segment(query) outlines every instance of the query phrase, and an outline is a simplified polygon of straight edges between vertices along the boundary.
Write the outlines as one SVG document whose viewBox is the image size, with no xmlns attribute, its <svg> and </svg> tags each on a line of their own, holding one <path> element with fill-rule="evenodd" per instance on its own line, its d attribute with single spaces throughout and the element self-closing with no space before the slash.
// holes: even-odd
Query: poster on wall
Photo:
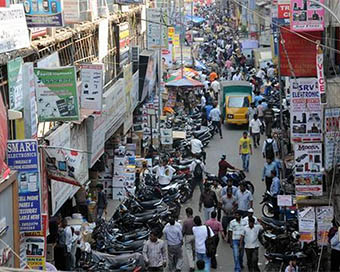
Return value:
<svg viewBox="0 0 340 272">
<path fill-rule="evenodd" d="M 323 52 L 321 48 L 322 47 L 317 46 L 316 62 L 317 70 L 318 85 L 319 89 L 321 102 L 322 104 L 326 104 L 327 101 L 326 96 L 326 81 L 324 75 L 324 61 Z"/>
<path fill-rule="evenodd" d="M 310 242 L 315 240 L 315 212 L 314 207 L 305 207 L 298 210 L 298 222 L 300 237 L 300 241 L 303 242 Z"/>
<path fill-rule="evenodd" d="M 333 225 L 332 222 L 334 214 L 332 206 L 318 206 L 320 207 L 316 207 L 316 211 L 317 231 L 317 242 L 319 246 L 328 245 L 328 233 L 330 229 Z"/>
<path fill-rule="evenodd" d="M 126 21 L 125 23 L 119 24 L 119 64 L 122 68 L 129 60 L 129 56 L 130 50 L 129 44 L 130 42 L 129 25 Z"/>
<path fill-rule="evenodd" d="M 8 8 L 0 8 L 0 54 L 3 53 L 14 50 L 30 47 L 29 33 L 26 22 L 24 10 L 22 4 L 15 4 L 17 5 L 12 5 Z"/>
<path fill-rule="evenodd" d="M 314 1 L 306 0 L 291 0 L 290 5 L 291 13 L 291 17 L 290 15 L 291 20 L 290 29 L 293 31 L 324 31 L 324 19 L 325 15 L 324 8 L 320 5 Z M 317 0 L 322 4 L 324 4 L 324 0 Z"/>
<path fill-rule="evenodd" d="M 98 57 L 99 61 L 102 61 L 103 58 L 107 56 L 108 52 L 108 43 L 109 25 L 108 27 L 109 22 L 108 19 L 104 19 L 99 22 L 99 33 L 98 38 L 99 36 L 98 43 Z"/>
<path fill-rule="evenodd" d="M 336 165 L 340 165 L 340 108 L 327 108 L 324 113 L 325 117 L 324 123 L 325 139 L 325 158 L 324 156 L 325 164 L 325 168 L 327 171 L 333 168 L 334 164 Z"/>
<path fill-rule="evenodd" d="M 134 110 L 137 106 L 139 102 L 139 71 L 137 71 L 132 77 L 132 88 L 130 94 L 131 103 L 131 107 L 132 113 Z"/>
<path fill-rule="evenodd" d="M 133 124 L 133 112 L 131 100 L 131 91 L 133 86 L 132 77 L 132 63 L 129 64 L 124 66 L 123 72 L 124 76 L 125 92 L 126 97 L 125 101 L 126 105 L 126 112 L 124 124 L 124 134 L 126 134 L 132 126 Z"/>
<path fill-rule="evenodd" d="M 23 89 L 22 72 L 23 60 L 20 56 L 18 58 L 8 61 L 7 66 L 8 81 L 9 93 L 9 97 L 10 109 L 17 110 L 21 110 L 23 107 Z"/>
<path fill-rule="evenodd" d="M 164 48 L 168 48 L 168 27 L 167 29 L 168 21 L 168 15 L 166 9 L 161 12 L 161 8 L 149 8 L 146 10 L 147 20 L 147 48 L 149 49 Z M 160 34 L 162 34 L 161 40 L 160 38 Z M 162 28 L 160 27 L 162 24 Z"/>
<path fill-rule="evenodd" d="M 64 25 L 62 7 L 62 0 L 20 0 L 23 5 L 26 16 L 27 26 L 30 27 L 61 27 Z"/>
<path fill-rule="evenodd" d="M 38 68 L 34 68 L 35 77 L 35 81 L 38 115 L 38 119 L 40 122 L 53 121 L 66 121 L 79 120 L 79 106 L 77 84 L 76 71 L 74 67 L 61 67 L 59 68 L 50 68 L 46 69 Z"/>
<path fill-rule="evenodd" d="M 299 142 L 322 141 L 322 113 L 320 99 L 320 94 L 316 78 L 298 78 L 296 79 L 291 79 L 290 85 L 291 87 L 291 131 L 292 141 Z"/>
<path fill-rule="evenodd" d="M 7 151 L 8 165 L 11 170 L 16 170 L 18 173 L 19 201 L 19 226 L 20 232 L 24 232 L 41 231 L 42 227 L 41 222 L 41 212 L 40 189 L 40 178 L 39 159 L 38 144 L 36 140 L 15 140 L 13 141 L 8 141 L 7 146 Z"/>
<path fill-rule="evenodd" d="M 81 108 L 85 109 L 92 110 L 97 113 L 101 113 L 102 109 L 103 82 L 103 74 L 104 64 L 79 64 L 80 71 L 80 75 L 82 83 L 81 84 L 81 95 L 80 99 L 81 103 Z"/>
</svg>

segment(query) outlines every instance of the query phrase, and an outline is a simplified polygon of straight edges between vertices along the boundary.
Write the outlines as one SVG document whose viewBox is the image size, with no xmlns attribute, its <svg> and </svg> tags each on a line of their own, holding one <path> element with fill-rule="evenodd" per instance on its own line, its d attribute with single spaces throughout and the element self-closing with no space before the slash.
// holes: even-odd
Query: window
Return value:
<svg viewBox="0 0 340 272">
<path fill-rule="evenodd" d="M 230 97 L 229 96 L 228 107 L 232 108 L 236 108 L 249 107 L 249 101 L 248 97 L 244 97 L 239 96 L 235 97 Z"/>
</svg>

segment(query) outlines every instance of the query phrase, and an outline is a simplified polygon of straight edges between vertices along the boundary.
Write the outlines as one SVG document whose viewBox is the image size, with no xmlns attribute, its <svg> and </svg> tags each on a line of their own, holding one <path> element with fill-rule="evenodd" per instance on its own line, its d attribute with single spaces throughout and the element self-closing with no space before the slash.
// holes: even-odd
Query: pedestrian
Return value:
<svg viewBox="0 0 340 272">
<path fill-rule="evenodd" d="M 105 193 L 103 191 L 103 184 L 98 184 L 96 185 L 97 193 L 97 200 L 96 207 L 97 215 L 97 219 L 101 219 L 103 215 L 104 211 L 105 211 L 106 214 L 107 202 L 107 201 Z"/>
<path fill-rule="evenodd" d="M 244 240 L 244 245 L 247 258 L 247 262 L 248 270 L 250 272 L 256 272 L 260 271 L 259 267 L 258 266 L 258 260 L 259 248 L 260 244 L 258 239 L 259 233 L 263 228 L 260 224 L 255 225 L 255 221 L 254 218 L 250 218 L 249 221 L 249 225 L 245 226 L 243 231 L 242 238 L 243 242 Z"/>
<path fill-rule="evenodd" d="M 206 153 L 203 149 L 203 145 L 201 141 L 196 137 L 194 135 L 194 138 L 190 140 L 191 148 L 191 152 L 194 157 L 197 157 L 201 158 L 202 157 L 204 163 L 205 163 L 206 157 Z"/>
<path fill-rule="evenodd" d="M 203 191 L 203 186 L 205 171 L 205 166 L 203 162 L 197 157 L 196 158 L 190 165 L 190 170 L 192 177 L 192 193 L 194 193 L 195 188 L 198 184 L 201 194 L 204 190 Z"/>
<path fill-rule="evenodd" d="M 213 132 L 215 133 L 216 131 L 219 132 L 221 140 L 223 138 L 222 134 L 221 123 L 221 113 L 218 107 L 218 103 L 216 102 L 214 102 L 214 107 L 210 112 L 209 117 L 212 122 L 212 124 L 214 128 Z"/>
<path fill-rule="evenodd" d="M 264 165 L 262 177 L 262 181 L 265 181 L 266 186 L 266 190 L 269 191 L 270 191 L 271 186 L 272 182 L 272 172 L 274 169 L 277 176 L 278 172 L 277 163 L 271 159 L 269 156 L 267 159 L 266 157 L 266 162 Z"/>
<path fill-rule="evenodd" d="M 235 170 L 237 170 L 237 168 L 236 168 L 230 164 L 230 163 L 226 161 L 226 155 L 222 155 L 220 160 L 218 164 L 218 168 L 219 168 L 218 172 L 218 176 L 220 179 L 226 175 L 228 171 L 228 169 Z"/>
<path fill-rule="evenodd" d="M 204 108 L 206 115 L 207 120 L 210 120 L 210 113 L 213 108 L 212 101 L 212 99 L 208 93 L 207 98 L 208 96 L 207 100 L 207 104 Z"/>
<path fill-rule="evenodd" d="M 184 238 L 185 248 L 188 260 L 190 271 L 191 272 L 195 271 L 194 266 L 194 254 L 193 256 L 194 250 L 194 242 L 195 244 L 193 233 L 193 228 L 194 224 L 193 217 L 193 212 L 192 208 L 188 207 L 185 210 L 187 218 L 187 219 L 184 220 L 182 229 L 182 233 Z"/>
<path fill-rule="evenodd" d="M 235 272 L 239 272 L 244 268 L 243 265 L 243 253 L 244 255 L 242 236 L 244 232 L 244 227 L 241 220 L 241 214 L 238 210 L 235 213 L 235 219 L 234 219 L 230 222 L 228 235 L 229 241 L 233 251 L 234 263 L 234 270 Z"/>
<path fill-rule="evenodd" d="M 257 111 L 258 117 L 262 123 L 264 120 L 264 107 L 262 103 L 263 103 L 263 100 L 259 100 L 258 102 Z"/>
<path fill-rule="evenodd" d="M 215 210 L 217 207 L 218 202 L 217 197 L 215 192 L 211 190 L 210 185 L 211 184 L 206 183 L 204 187 L 204 190 L 200 197 L 199 204 L 199 212 L 201 212 L 202 208 L 202 204 L 203 206 L 203 213 L 205 221 L 209 220 L 211 216 L 211 212 Z"/>
<path fill-rule="evenodd" d="M 147 240 L 144 244 L 143 251 L 143 255 L 144 261 L 148 269 L 147 271 L 161 272 L 166 266 L 166 251 L 164 241 L 163 241 L 156 236 L 158 235 L 157 231 L 151 231 L 150 234 L 149 240 Z"/>
<path fill-rule="evenodd" d="M 205 267 L 205 261 L 203 260 L 199 260 L 196 262 L 197 270 L 196 268 L 195 272 L 206 272 Z"/>
<path fill-rule="evenodd" d="M 264 110 L 264 118 L 265 126 L 266 136 L 271 135 L 272 131 L 272 126 L 274 119 L 274 112 L 271 104 L 268 104 L 268 108 Z"/>
<path fill-rule="evenodd" d="M 155 172 L 156 172 L 156 176 L 158 180 L 159 185 L 161 186 L 165 186 L 169 185 L 172 179 L 173 175 L 176 171 L 173 167 L 167 164 L 167 160 L 166 159 L 162 159 L 161 161 L 161 165 L 157 165 L 152 169 L 154 173 Z"/>
<path fill-rule="evenodd" d="M 219 222 L 221 219 L 221 215 L 222 199 L 221 200 L 222 194 L 222 186 L 215 180 L 214 179 L 211 189 L 214 193 L 215 191 L 215 193 L 217 197 L 217 218 Z"/>
<path fill-rule="evenodd" d="M 253 138 L 254 148 L 257 148 L 257 146 L 260 146 L 260 135 L 262 123 L 258 118 L 257 114 L 254 114 L 254 116 L 249 125 L 250 133 L 251 134 Z"/>
<path fill-rule="evenodd" d="M 218 78 L 218 77 L 217 73 L 213 70 L 209 75 L 209 79 L 211 83 L 212 82 L 216 79 Z"/>
<path fill-rule="evenodd" d="M 71 253 L 72 249 L 72 235 L 73 237 L 71 226 L 70 227 L 66 218 L 64 218 L 61 223 L 61 226 L 63 230 L 61 233 L 62 237 L 63 235 L 62 240 L 64 244 L 64 253 L 65 269 L 66 271 L 70 271 L 72 268 L 72 257 Z"/>
<path fill-rule="evenodd" d="M 257 219 L 254 215 L 254 211 L 253 208 L 249 208 L 251 209 L 248 209 L 248 213 L 246 217 L 242 218 L 242 221 L 244 226 L 248 226 L 249 224 L 249 219 L 254 219 L 254 223 L 257 224 L 258 224 L 258 220 Z"/>
<path fill-rule="evenodd" d="M 296 261 L 296 257 L 293 256 L 293 259 L 289 261 L 289 265 L 286 267 L 285 272 L 298 272 L 300 271 L 297 265 Z M 339 271 L 339 266 L 338 269 L 334 270 L 333 269 L 331 270 L 332 272 L 335 271 Z"/>
<path fill-rule="evenodd" d="M 164 238 L 167 242 L 168 250 L 168 260 L 169 270 L 170 272 L 177 271 L 175 272 L 181 271 L 181 270 L 183 266 L 183 249 L 182 251 L 183 239 L 182 228 L 180 224 L 176 225 L 175 223 L 176 223 L 174 218 L 170 218 L 169 223 L 165 226 L 163 231 L 164 237 Z"/>
<path fill-rule="evenodd" d="M 208 231 L 209 233 L 209 237 L 212 237 L 214 234 L 210 227 L 203 225 L 200 216 L 195 216 L 194 218 L 194 222 L 195 226 L 193 228 L 193 232 L 195 241 L 195 245 L 196 259 L 199 260 L 203 260 L 205 263 L 205 272 L 210 272 L 211 260 L 212 259 L 206 255 L 207 251 L 205 243 L 208 237 Z"/>
<path fill-rule="evenodd" d="M 214 233 L 215 243 L 215 253 L 212 257 L 211 255 L 211 268 L 217 269 L 217 265 L 216 254 L 217 250 L 220 239 L 219 234 L 221 234 L 223 240 L 225 240 L 225 234 L 224 234 L 222 225 L 216 218 L 217 214 L 214 210 L 211 214 L 211 220 L 210 218 L 207 222 L 206 220 L 206 225 L 210 227 Z"/>
<path fill-rule="evenodd" d="M 253 101 L 251 104 L 250 102 L 250 107 L 248 109 L 248 119 L 249 125 L 250 123 L 253 118 L 256 113 L 257 115 L 257 110 L 255 106 L 255 104 Z"/>
<path fill-rule="evenodd" d="M 276 155 L 277 157 L 279 154 L 278 146 L 276 142 L 272 137 L 271 135 L 267 135 L 267 139 L 264 142 L 262 150 L 263 158 L 270 158 L 273 160 L 274 160 Z"/>
<path fill-rule="evenodd" d="M 236 197 L 236 193 L 238 190 L 238 188 L 237 187 L 233 185 L 233 181 L 230 179 L 228 180 L 227 181 L 227 186 L 223 187 L 221 193 L 221 195 L 222 197 L 227 194 L 227 190 L 230 189 L 232 191 L 232 195 Z"/>
<path fill-rule="evenodd" d="M 277 176 L 277 173 L 275 169 L 271 171 L 272 179 L 271 187 L 270 188 L 270 192 L 272 197 L 272 201 L 274 213 L 274 219 L 279 220 L 279 212 L 280 214 L 278 203 L 278 196 L 280 192 L 281 185 L 280 184 L 280 180 Z"/>
<path fill-rule="evenodd" d="M 200 100 L 200 104 L 202 110 L 205 106 L 206 104 L 206 99 L 204 95 L 201 95 Z"/>
<path fill-rule="evenodd" d="M 223 214 L 222 221 L 222 225 L 224 232 L 225 235 L 227 235 L 227 231 L 229 224 L 234 218 L 234 213 L 237 209 L 237 201 L 235 197 L 232 193 L 232 189 L 230 188 L 228 188 L 225 195 L 222 196 L 222 206 Z"/>
<path fill-rule="evenodd" d="M 246 188 L 245 184 L 242 182 L 241 182 L 238 190 L 236 193 L 236 198 L 238 206 L 238 210 L 242 217 L 244 217 L 248 214 L 248 210 L 251 208 L 253 208 L 253 197 L 252 193 L 248 190 Z"/>
<path fill-rule="evenodd" d="M 241 157 L 243 164 L 243 169 L 245 172 L 249 172 L 249 165 L 250 155 L 252 155 L 252 149 L 251 142 L 248 136 L 248 132 L 245 131 L 239 141 L 239 154 Z"/>
<path fill-rule="evenodd" d="M 218 95 L 220 90 L 220 83 L 215 79 L 211 84 L 211 88 L 213 89 L 214 93 L 214 98 L 217 99 L 218 99 Z"/>
</svg>

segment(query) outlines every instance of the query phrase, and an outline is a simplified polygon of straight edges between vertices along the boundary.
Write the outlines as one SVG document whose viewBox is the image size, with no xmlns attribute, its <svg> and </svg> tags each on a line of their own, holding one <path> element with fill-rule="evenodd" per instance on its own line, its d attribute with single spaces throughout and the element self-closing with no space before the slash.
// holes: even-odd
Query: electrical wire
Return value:
<svg viewBox="0 0 340 272">
<path fill-rule="evenodd" d="M 288 31 L 316 45 L 318 45 L 322 47 L 323 48 L 331 50 L 340 54 L 340 50 L 334 48 L 317 42 L 312 40 L 301 34 L 295 31 L 293 31 L 278 24 L 272 22 L 272 20 L 262 15 L 257 12 L 250 9 L 246 6 L 236 0 L 230 0 L 232 1 L 238 5 L 257 15 L 257 16 L 261 18 L 280 28 L 281 29 L 283 28 Z"/>
</svg>

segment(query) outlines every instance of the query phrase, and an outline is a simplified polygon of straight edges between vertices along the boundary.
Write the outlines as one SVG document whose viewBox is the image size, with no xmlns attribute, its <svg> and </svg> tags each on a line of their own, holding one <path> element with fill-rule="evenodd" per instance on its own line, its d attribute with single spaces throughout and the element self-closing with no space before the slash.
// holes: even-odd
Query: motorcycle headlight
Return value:
<svg viewBox="0 0 340 272">
<path fill-rule="evenodd" d="M 233 114 L 227 114 L 227 118 L 229 119 L 233 119 L 234 118 Z"/>
</svg>

